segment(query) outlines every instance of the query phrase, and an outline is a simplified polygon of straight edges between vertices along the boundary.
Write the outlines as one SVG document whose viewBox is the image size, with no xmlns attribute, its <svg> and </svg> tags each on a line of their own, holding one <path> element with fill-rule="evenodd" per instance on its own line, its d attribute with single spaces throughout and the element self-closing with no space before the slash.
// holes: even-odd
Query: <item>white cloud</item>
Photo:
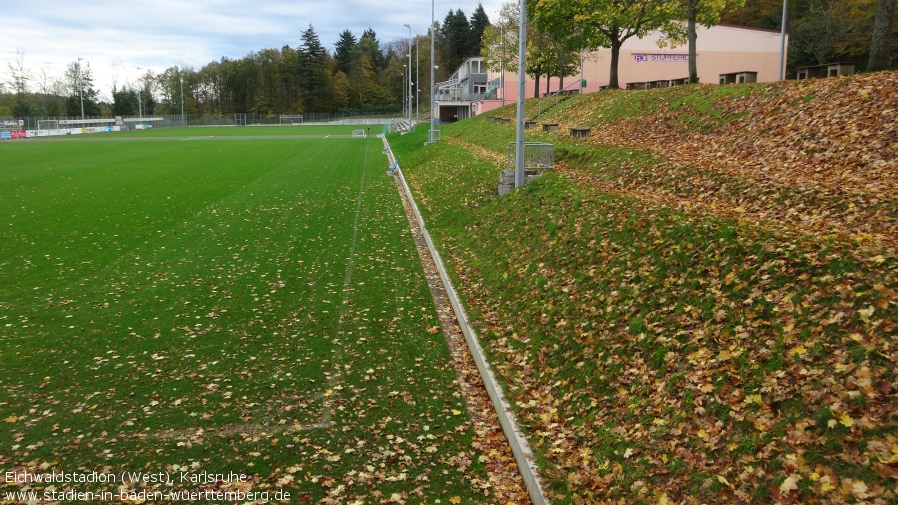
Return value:
<svg viewBox="0 0 898 505">
<path fill-rule="evenodd" d="M 261 49 L 299 46 L 301 33 L 311 24 L 324 46 L 331 50 L 342 30 L 349 29 L 358 37 L 368 28 L 373 28 L 382 44 L 408 37 L 408 30 L 402 25 L 411 24 L 414 33 L 425 33 L 431 21 L 431 0 L 413 0 L 386 3 L 382 0 L 320 0 L 316 1 L 256 0 L 29 0 L 4 3 L 2 28 L 0 40 L 0 81 L 8 80 L 8 65 L 24 52 L 24 64 L 36 78 L 43 68 L 51 75 L 62 76 L 66 67 L 80 58 L 91 67 L 96 88 L 108 99 L 114 81 L 119 86 L 133 82 L 147 70 L 159 73 L 172 66 L 199 68 L 222 57 L 239 58 Z M 442 0 L 435 5 L 435 20 L 440 23 L 448 12 L 460 9 L 469 17 L 477 7 L 477 0 L 460 0 L 450 5 Z M 503 0 L 490 0 L 481 2 L 491 20 L 495 20 Z"/>
</svg>

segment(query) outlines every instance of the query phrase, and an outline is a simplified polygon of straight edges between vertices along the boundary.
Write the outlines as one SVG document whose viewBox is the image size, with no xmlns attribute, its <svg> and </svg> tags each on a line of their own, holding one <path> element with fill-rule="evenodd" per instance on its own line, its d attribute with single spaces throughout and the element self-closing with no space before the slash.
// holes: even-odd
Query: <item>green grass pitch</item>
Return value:
<svg viewBox="0 0 898 505">
<path fill-rule="evenodd" d="M 0 469 L 5 471 L 121 474 L 125 472 L 232 472 L 249 477 L 250 483 L 218 482 L 215 486 L 289 492 L 296 503 L 318 502 L 325 498 L 406 495 L 482 500 L 483 462 L 472 456 L 472 431 L 454 384 L 455 376 L 435 312 L 393 178 L 385 176 L 386 162 L 379 138 L 347 138 L 354 128 L 331 129 L 283 127 L 162 130 L 0 144 L 0 425 Z M 196 483 L 120 482 L 55 486 L 85 491 L 195 489 Z M 2 491 L 25 489 L 8 483 Z"/>
</svg>

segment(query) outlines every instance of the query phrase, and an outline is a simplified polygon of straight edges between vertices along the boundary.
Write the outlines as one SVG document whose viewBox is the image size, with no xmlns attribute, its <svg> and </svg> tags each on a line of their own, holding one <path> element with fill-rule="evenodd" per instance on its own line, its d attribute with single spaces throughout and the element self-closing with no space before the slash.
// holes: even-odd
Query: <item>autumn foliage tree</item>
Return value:
<svg viewBox="0 0 898 505">
<path fill-rule="evenodd" d="M 595 49 L 601 47 L 610 48 L 611 54 L 609 87 L 619 87 L 618 70 L 621 48 L 624 42 L 633 37 L 645 36 L 651 31 L 661 27 L 672 19 L 673 9 L 671 4 L 662 0 L 587 0 L 576 2 L 565 0 L 531 0 L 528 10 L 536 25 L 547 32 L 555 34 L 573 34 L 578 42 L 586 49 Z"/>
<path fill-rule="evenodd" d="M 888 68 L 890 62 L 892 37 L 895 11 L 896 7 L 896 0 L 878 0 L 872 35 L 868 66 L 868 70 L 879 70 Z"/>
<path fill-rule="evenodd" d="M 746 0 L 677 0 L 674 4 L 677 10 L 673 12 L 674 19 L 685 19 L 687 24 L 677 23 L 670 23 L 666 30 L 672 39 L 685 38 L 688 44 L 689 66 L 689 83 L 698 83 L 697 60 L 697 32 L 696 28 L 698 24 L 709 26 L 716 25 L 720 20 L 720 13 L 726 9 L 743 5 Z"/>
<path fill-rule="evenodd" d="M 896 32 L 894 13 L 895 0 L 789 0 L 788 7 L 786 30 L 789 35 L 788 66 L 793 69 L 798 66 L 820 64 L 835 61 L 854 61 L 859 69 L 878 70 L 888 68 Z M 782 0 L 754 0 L 743 5 L 728 6 L 721 14 L 722 23 L 766 29 L 780 30 L 783 6 Z"/>
</svg>

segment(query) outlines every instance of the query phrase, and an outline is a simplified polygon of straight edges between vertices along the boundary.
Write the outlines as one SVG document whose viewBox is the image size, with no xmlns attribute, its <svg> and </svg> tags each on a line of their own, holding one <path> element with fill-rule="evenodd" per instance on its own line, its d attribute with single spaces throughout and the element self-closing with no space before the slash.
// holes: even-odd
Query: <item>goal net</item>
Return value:
<svg viewBox="0 0 898 505">
<path fill-rule="evenodd" d="M 365 130 L 361 129 L 356 129 L 358 130 L 353 130 L 352 135 L 352 137 L 357 138 L 362 138 L 366 137 L 366 135 Z"/>
<path fill-rule="evenodd" d="M 302 124 L 303 122 L 303 115 L 283 115 L 283 114 L 279 116 L 280 123 L 281 125 Z"/>
<path fill-rule="evenodd" d="M 45 136 L 54 135 L 58 134 L 59 126 L 59 120 L 38 120 L 38 127 L 37 136 Z"/>
</svg>

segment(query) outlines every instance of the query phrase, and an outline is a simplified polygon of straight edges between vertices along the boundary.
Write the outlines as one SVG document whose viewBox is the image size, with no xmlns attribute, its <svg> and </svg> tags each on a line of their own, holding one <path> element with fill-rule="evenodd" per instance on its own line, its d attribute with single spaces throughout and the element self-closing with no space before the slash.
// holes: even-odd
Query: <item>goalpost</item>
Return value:
<svg viewBox="0 0 898 505">
<path fill-rule="evenodd" d="M 47 136 L 54 135 L 58 134 L 59 126 L 59 120 L 38 120 L 38 125 L 37 136 Z"/>
<path fill-rule="evenodd" d="M 303 115 L 292 115 L 282 114 L 279 116 L 280 124 L 283 125 L 288 125 L 303 124 Z"/>
</svg>

